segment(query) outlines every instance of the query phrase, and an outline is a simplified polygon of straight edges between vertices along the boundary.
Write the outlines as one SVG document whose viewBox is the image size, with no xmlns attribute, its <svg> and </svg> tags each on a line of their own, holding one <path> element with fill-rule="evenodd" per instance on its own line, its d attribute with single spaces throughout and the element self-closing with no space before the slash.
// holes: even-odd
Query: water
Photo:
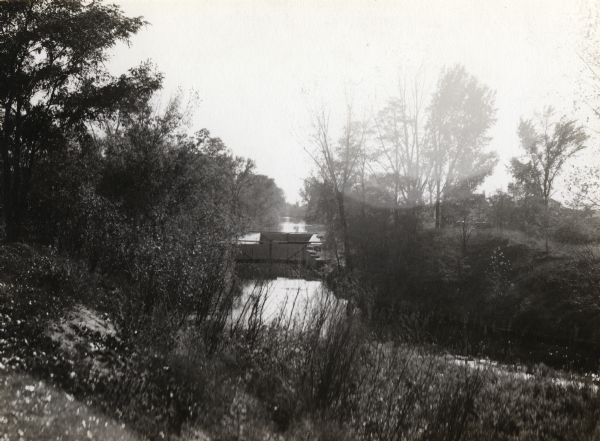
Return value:
<svg viewBox="0 0 600 441">
<path fill-rule="evenodd" d="M 300 322 L 312 311 L 319 307 L 330 307 L 335 304 L 342 305 L 344 301 L 338 300 L 324 285 L 321 280 L 309 280 L 302 278 L 279 277 L 269 280 L 259 280 L 251 279 L 244 282 L 241 295 L 234 306 L 232 315 L 234 322 L 241 318 L 247 320 L 254 304 L 258 310 L 263 320 L 268 323 L 283 319 L 287 322 Z M 284 216 L 278 226 L 278 231 L 289 233 L 314 233 L 309 242 L 320 242 L 324 231 L 323 225 L 313 224 L 307 224 L 305 221 Z M 258 242 L 260 238 L 259 232 L 245 234 L 239 241 Z"/>
<path fill-rule="evenodd" d="M 241 296 L 236 300 L 232 313 L 233 322 L 246 322 L 253 313 L 265 323 L 279 322 L 285 325 L 291 324 L 302 325 L 313 313 L 321 308 L 342 308 L 346 305 L 344 300 L 339 300 L 325 287 L 321 281 L 296 278 L 279 277 L 275 279 L 263 281 L 248 280 L 243 283 Z"/>
<path fill-rule="evenodd" d="M 321 242 L 324 232 L 324 226 L 320 224 L 308 224 L 303 220 L 286 216 L 281 218 L 276 230 L 280 232 L 291 233 L 314 233 L 313 237 L 309 240 L 312 242 Z M 260 232 L 248 232 L 239 238 L 239 242 L 258 242 L 260 239 Z M 270 231 L 274 228 L 266 228 L 265 231 Z"/>
<path fill-rule="evenodd" d="M 278 230 L 282 232 L 291 233 L 313 233 L 318 234 L 324 232 L 324 226 L 320 224 L 308 224 L 303 220 L 286 216 L 281 218 L 281 222 L 279 223 Z"/>
</svg>

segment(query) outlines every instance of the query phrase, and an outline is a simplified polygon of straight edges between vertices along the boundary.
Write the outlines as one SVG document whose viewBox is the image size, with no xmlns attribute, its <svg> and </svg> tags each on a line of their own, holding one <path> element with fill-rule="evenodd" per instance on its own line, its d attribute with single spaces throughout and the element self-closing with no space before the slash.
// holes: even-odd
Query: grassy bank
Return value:
<svg viewBox="0 0 600 441">
<path fill-rule="evenodd" d="M 600 439 L 600 397 L 596 386 L 588 382 L 556 382 L 553 372 L 535 367 L 527 377 L 486 366 L 473 367 L 422 348 L 391 342 L 377 344 L 358 315 L 347 315 L 345 308 L 334 302 L 323 305 L 299 328 L 257 321 L 224 334 L 218 349 L 209 351 L 199 329 L 184 325 L 174 346 L 159 350 L 141 335 L 123 333 L 118 311 L 118 294 L 98 275 L 47 250 L 17 245 L 0 248 L 2 373 L 4 383 L 2 428 L 11 434 L 26 429 L 26 439 L 71 439 L 58 434 L 65 428 L 76 438 L 89 432 L 97 439 L 241 439 L 332 440 L 353 439 L 376 440 L 531 440 Z M 104 422 L 103 429 L 82 431 L 76 418 L 79 406 L 82 420 Z M 45 428 L 48 420 L 54 421 L 52 432 Z M 49 395 L 52 406 L 43 404 Z"/>
</svg>

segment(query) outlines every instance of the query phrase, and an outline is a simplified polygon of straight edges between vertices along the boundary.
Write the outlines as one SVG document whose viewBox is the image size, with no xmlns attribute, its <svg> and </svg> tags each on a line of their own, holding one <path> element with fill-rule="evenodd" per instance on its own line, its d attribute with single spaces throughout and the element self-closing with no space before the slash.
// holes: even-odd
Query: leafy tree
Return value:
<svg viewBox="0 0 600 441">
<path fill-rule="evenodd" d="M 542 230 L 545 240 L 546 251 L 548 252 L 548 245 L 550 221 L 550 203 L 556 180 L 562 171 L 565 164 L 570 158 L 585 148 L 584 144 L 588 137 L 583 127 L 577 125 L 576 120 L 570 120 L 564 117 L 555 120 L 554 110 L 550 107 L 546 107 L 537 122 L 530 120 L 521 120 L 518 130 L 521 145 L 524 151 L 524 159 L 513 158 L 511 162 L 511 170 L 514 180 L 513 191 L 523 198 L 532 198 L 541 204 L 542 211 Z"/>
<path fill-rule="evenodd" d="M 473 76 L 467 73 L 463 66 L 458 65 L 444 71 L 439 81 L 430 106 L 429 125 L 431 140 L 431 148 L 428 159 L 432 163 L 431 188 L 435 205 L 436 228 L 441 227 L 442 219 L 441 207 L 443 202 L 461 194 L 469 193 L 476 189 L 492 171 L 497 161 L 495 153 L 484 151 L 489 141 L 488 131 L 495 121 L 494 94 L 487 86 L 483 85 Z"/>
<path fill-rule="evenodd" d="M 247 182 L 243 189 L 241 196 L 241 202 L 244 208 L 244 213 L 248 220 L 247 220 L 253 228 L 261 228 L 276 225 L 285 209 L 285 200 L 283 190 L 276 185 L 274 180 L 268 176 L 257 174 L 253 174 L 248 177 Z"/>
<path fill-rule="evenodd" d="M 306 213 L 305 218 L 306 222 L 329 224 L 334 216 L 335 212 L 333 208 L 335 204 L 334 198 L 331 192 L 321 179 L 313 176 L 305 179 L 301 191 L 301 196 L 306 206 Z"/>
<path fill-rule="evenodd" d="M 285 212 L 285 216 L 295 219 L 301 219 L 306 220 L 307 212 L 307 206 L 298 202 L 292 203 L 286 203 Z"/>
<path fill-rule="evenodd" d="M 145 24 L 141 18 L 130 18 L 123 15 L 117 6 L 79 0 L 17 0 L 0 2 L 0 150 L 2 165 L 2 199 L 7 241 L 18 239 L 27 206 L 27 199 L 34 170 L 38 163 L 66 144 L 68 136 L 85 137 L 87 124 L 103 114 L 108 114 L 120 107 L 135 106 L 144 101 L 160 86 L 161 78 L 152 72 L 149 65 L 141 66 L 118 78 L 109 77 L 104 66 L 107 50 L 119 41 L 125 41 Z"/>
<path fill-rule="evenodd" d="M 132 115 L 121 131 L 114 131 L 99 141 L 103 144 L 103 154 L 97 184 L 80 198 L 83 253 L 91 261 L 92 267 L 119 278 L 127 293 L 121 306 L 128 331 L 145 330 L 143 334 L 152 338 L 152 344 L 168 344 L 191 313 L 211 346 L 217 342 L 230 304 L 232 284 L 231 271 L 234 255 L 232 238 L 242 232 L 242 202 L 237 198 L 246 184 L 250 167 L 249 162 L 231 155 L 219 138 L 212 137 L 206 129 L 192 137 L 181 132 L 182 113 L 177 102 L 173 101 L 162 114 L 142 108 L 141 115 Z"/>
</svg>

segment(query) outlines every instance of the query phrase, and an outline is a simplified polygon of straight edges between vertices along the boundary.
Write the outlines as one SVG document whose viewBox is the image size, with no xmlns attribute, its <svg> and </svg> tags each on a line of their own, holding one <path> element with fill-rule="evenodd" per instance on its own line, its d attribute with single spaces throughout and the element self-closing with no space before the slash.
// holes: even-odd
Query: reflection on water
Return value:
<svg viewBox="0 0 600 441">
<path fill-rule="evenodd" d="M 238 242 L 259 242 L 260 238 L 260 232 L 251 232 L 253 233 L 249 233 L 245 234 L 238 239 Z"/>
<path fill-rule="evenodd" d="M 323 225 L 317 224 L 308 224 L 303 220 L 295 219 L 287 216 L 281 218 L 281 222 L 279 224 L 279 231 L 289 233 L 303 233 L 307 232 L 312 233 L 322 233 L 324 230 Z"/>
<path fill-rule="evenodd" d="M 244 283 L 241 296 L 237 300 L 232 312 L 233 322 L 246 321 L 252 312 L 252 308 L 255 304 L 263 322 L 268 323 L 279 320 L 285 323 L 292 323 L 301 324 L 317 307 L 336 304 L 343 306 L 345 301 L 339 300 L 319 281 L 279 277 L 273 280 L 249 280 Z"/>
</svg>

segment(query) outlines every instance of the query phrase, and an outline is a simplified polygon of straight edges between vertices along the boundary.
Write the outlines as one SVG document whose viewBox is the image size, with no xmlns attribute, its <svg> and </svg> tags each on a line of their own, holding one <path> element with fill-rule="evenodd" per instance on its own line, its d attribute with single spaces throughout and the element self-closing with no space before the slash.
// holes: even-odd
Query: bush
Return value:
<svg viewBox="0 0 600 441">
<path fill-rule="evenodd" d="M 584 244 L 596 241 L 598 240 L 598 234 L 593 227 L 583 220 L 569 220 L 569 221 L 561 223 L 555 230 L 553 234 L 553 239 L 560 243 L 569 244 Z"/>
</svg>

